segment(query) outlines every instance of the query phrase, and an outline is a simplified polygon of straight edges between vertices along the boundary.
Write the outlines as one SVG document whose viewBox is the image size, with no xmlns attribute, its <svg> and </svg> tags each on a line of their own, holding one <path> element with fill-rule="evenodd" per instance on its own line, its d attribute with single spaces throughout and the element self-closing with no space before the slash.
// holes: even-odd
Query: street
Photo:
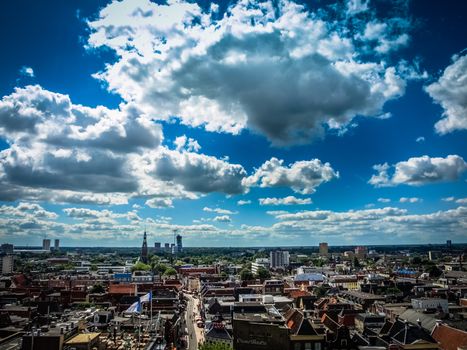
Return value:
<svg viewBox="0 0 467 350">
<path fill-rule="evenodd" d="M 203 342 L 204 338 L 203 329 L 197 327 L 195 320 L 196 316 L 199 316 L 199 309 L 198 307 L 199 303 L 199 299 L 195 299 L 192 295 L 188 294 L 184 294 L 188 299 L 186 311 L 186 319 L 188 334 L 189 343 L 188 350 L 198 350 L 198 344 Z"/>
</svg>

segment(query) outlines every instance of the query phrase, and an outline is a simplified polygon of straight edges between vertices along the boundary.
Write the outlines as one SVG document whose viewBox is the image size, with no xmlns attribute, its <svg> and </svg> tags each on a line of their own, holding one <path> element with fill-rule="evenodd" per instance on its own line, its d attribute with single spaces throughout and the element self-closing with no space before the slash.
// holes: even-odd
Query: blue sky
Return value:
<svg viewBox="0 0 467 350">
<path fill-rule="evenodd" d="M 369 244 L 467 242 L 467 137 L 467 67 L 465 5 L 461 2 L 361 1 L 337 2 L 252 1 L 209 2 L 89 1 L 50 3 L 23 1 L 0 4 L 0 33 L 5 51 L 0 57 L 0 234 L 6 243 L 38 245 L 43 237 L 58 238 L 67 246 L 137 246 L 146 227 L 150 241 L 171 242 L 173 229 L 183 234 L 186 246 L 236 246 L 315 245 L 323 240 L 333 244 Z"/>
</svg>

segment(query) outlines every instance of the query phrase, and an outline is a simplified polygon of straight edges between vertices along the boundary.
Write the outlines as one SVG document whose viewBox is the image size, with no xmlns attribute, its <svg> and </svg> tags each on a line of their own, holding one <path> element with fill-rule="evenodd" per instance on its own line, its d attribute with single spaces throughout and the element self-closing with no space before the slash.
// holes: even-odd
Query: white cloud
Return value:
<svg viewBox="0 0 467 350">
<path fill-rule="evenodd" d="M 215 208 L 205 207 L 204 206 L 203 211 L 208 212 L 213 212 L 219 214 L 226 214 L 228 215 L 237 214 L 237 212 L 235 212 L 225 209 L 219 208 Z"/>
<path fill-rule="evenodd" d="M 144 157 L 147 163 L 147 170 L 150 175 L 163 181 L 176 184 L 181 186 L 186 190 L 191 192 L 202 193 L 218 192 L 228 194 L 238 194 L 246 192 L 247 188 L 242 184 L 242 180 L 246 176 L 246 172 L 242 166 L 238 164 L 232 164 L 214 157 L 201 154 L 186 152 L 179 152 L 165 149 L 153 154 L 146 154 Z"/>
<path fill-rule="evenodd" d="M 399 162 L 390 167 L 387 163 L 373 166 L 373 167 L 379 174 L 373 175 L 368 182 L 376 187 L 395 186 L 402 184 L 417 186 L 431 183 L 447 181 L 454 181 L 458 180 L 467 168 L 467 163 L 459 155 L 450 155 L 444 158 L 438 157 L 425 156 L 411 158 L 406 161 Z M 389 172 L 393 167 L 394 171 L 392 175 Z"/>
<path fill-rule="evenodd" d="M 421 136 L 417 138 L 416 141 L 416 142 L 421 143 L 425 141 L 425 138 L 422 136 Z"/>
<path fill-rule="evenodd" d="M 391 200 L 387 198 L 378 198 L 377 201 L 381 203 L 387 203 L 391 202 Z"/>
<path fill-rule="evenodd" d="M 311 204 L 312 202 L 310 198 L 299 198 L 292 196 L 286 196 L 288 197 L 280 198 L 271 197 L 273 198 L 259 198 L 259 201 L 260 205 L 276 205 L 274 206 L 281 205 L 302 205 Z"/>
<path fill-rule="evenodd" d="M 191 152 L 198 152 L 201 148 L 201 147 L 197 141 L 192 138 L 187 138 L 185 134 L 181 136 L 176 138 L 174 142 L 176 146 L 176 150 L 180 152 L 184 150 Z"/>
<path fill-rule="evenodd" d="M 220 222 L 230 222 L 233 220 L 229 217 L 231 216 L 226 215 L 222 215 L 220 216 L 216 216 L 213 220 L 213 221 Z"/>
<path fill-rule="evenodd" d="M 440 134 L 444 134 L 452 132 L 456 130 L 463 130 L 467 129 L 467 55 L 462 56 L 456 55 L 452 58 L 453 63 L 446 68 L 439 80 L 425 87 L 427 92 L 435 102 L 441 105 L 444 110 L 443 118 L 435 124 L 436 131 Z"/>
<path fill-rule="evenodd" d="M 237 205 L 244 206 L 242 205 L 247 205 L 252 203 L 251 200 L 238 200 L 237 203 Z"/>
<path fill-rule="evenodd" d="M 452 196 L 450 197 L 442 198 L 443 201 L 449 202 L 453 202 L 459 204 L 467 204 L 467 197 L 465 198 L 457 198 Z"/>
<path fill-rule="evenodd" d="M 347 3 L 347 13 L 350 15 L 354 15 L 363 12 L 367 11 L 368 9 L 369 0 L 349 0 Z"/>
<path fill-rule="evenodd" d="M 152 208 L 168 208 L 173 207 L 173 204 L 172 199 L 168 198 L 159 198 L 155 197 L 150 199 L 145 202 L 146 205 Z"/>
<path fill-rule="evenodd" d="M 414 197 L 401 197 L 399 200 L 399 202 L 404 203 L 416 203 L 424 201 L 420 198 Z"/>
<path fill-rule="evenodd" d="M 382 108 L 386 102 L 401 96 L 405 89 L 405 82 L 394 67 L 388 66 L 385 59 L 369 61 L 354 45 L 355 38 L 347 28 L 335 28 L 337 23 L 343 26 L 347 23 L 344 12 L 340 22 L 326 22 L 316 13 L 310 13 L 305 6 L 286 0 L 279 2 L 239 1 L 231 5 L 223 16 L 213 15 L 213 8 L 204 12 L 198 4 L 181 1 L 158 4 L 146 0 L 128 1 L 111 2 L 102 9 L 97 19 L 88 23 L 91 31 L 87 46 L 94 48 L 109 47 L 116 52 L 118 59 L 94 76 L 107 83 L 109 90 L 116 92 L 130 105 L 137 106 L 143 114 L 165 120 L 176 117 L 184 124 L 212 131 L 236 134 L 246 127 L 263 134 L 276 144 L 305 143 L 323 135 L 326 128 L 345 129 L 355 116 L 377 117 L 383 114 Z M 394 36 L 392 26 L 400 28 L 403 20 L 387 21 L 387 33 L 376 49 L 383 54 L 407 44 L 408 34 Z M 368 3 L 363 1 L 351 1 L 347 10 L 354 13 L 366 10 Z"/>
<path fill-rule="evenodd" d="M 27 77 L 34 77 L 35 75 L 33 68 L 26 66 L 22 66 L 20 70 L 20 74 Z"/>
<path fill-rule="evenodd" d="M 298 161 L 287 166 L 283 166 L 283 161 L 276 158 L 271 158 L 259 167 L 254 174 L 244 179 L 243 183 L 247 186 L 274 187 L 291 187 L 295 192 L 303 194 L 311 194 L 315 192 L 315 188 L 323 183 L 328 182 L 339 177 L 339 173 L 334 170 L 329 163 L 322 163 L 319 159 L 315 159 L 307 161 Z"/>
<path fill-rule="evenodd" d="M 356 243 L 355 239 L 365 235 L 377 240 L 380 235 L 387 241 L 399 242 L 408 238 L 415 238 L 426 242 L 439 240 L 440 229 L 447 236 L 462 239 L 465 235 L 465 228 L 467 224 L 467 207 L 459 207 L 454 209 L 423 214 L 410 214 L 404 209 L 387 207 L 379 209 L 354 210 L 339 212 L 327 210 L 305 211 L 292 214 L 288 213 L 275 215 L 279 221 L 267 230 L 272 234 L 293 235 L 301 237 L 326 238 L 348 239 Z"/>
<path fill-rule="evenodd" d="M 218 192 L 230 194 L 242 193 L 248 190 L 240 183 L 247 173 L 242 167 L 214 157 L 190 152 L 199 150 L 199 144 L 194 140 L 185 138 L 180 152 L 160 145 L 163 139 L 161 126 L 153 121 L 140 115 L 136 109 L 124 104 L 114 110 L 101 106 L 93 108 L 73 104 L 67 95 L 50 92 L 36 85 L 17 89 L 11 94 L 0 99 L 0 133 L 11 146 L 0 152 L 0 200 L 11 201 L 19 199 L 52 201 L 58 203 L 126 204 L 129 198 L 144 197 L 152 207 L 170 206 L 174 198 L 197 198 L 199 194 Z"/>
</svg>

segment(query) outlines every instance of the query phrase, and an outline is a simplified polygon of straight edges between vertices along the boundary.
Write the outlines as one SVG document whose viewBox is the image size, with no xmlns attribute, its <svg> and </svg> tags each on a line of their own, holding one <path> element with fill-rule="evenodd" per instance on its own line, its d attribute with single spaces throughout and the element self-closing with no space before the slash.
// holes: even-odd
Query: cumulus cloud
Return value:
<svg viewBox="0 0 467 350">
<path fill-rule="evenodd" d="M 246 172 L 242 166 L 238 164 L 231 164 L 223 160 L 214 157 L 201 154 L 185 152 L 182 153 L 169 150 L 165 150 L 156 153 L 153 158 L 150 154 L 146 158 L 149 163 L 148 170 L 150 174 L 161 180 L 174 183 L 182 186 L 186 191 L 202 193 L 219 192 L 227 194 L 237 194 L 244 193 L 247 189 L 242 183 L 243 178 L 246 176 Z"/>
<path fill-rule="evenodd" d="M 231 216 L 226 215 L 222 215 L 220 216 L 216 216 L 213 220 L 213 221 L 227 223 L 227 222 L 231 222 L 233 220 L 229 217 Z"/>
<path fill-rule="evenodd" d="M 421 136 L 417 138 L 416 137 L 416 142 L 421 143 L 423 143 L 425 141 L 425 137 Z"/>
<path fill-rule="evenodd" d="M 440 134 L 444 134 L 452 132 L 456 130 L 463 130 L 467 129 L 467 55 L 455 55 L 452 59 L 452 64 L 447 67 L 439 79 L 435 82 L 425 87 L 426 91 L 435 102 L 441 105 L 444 111 L 442 119 L 435 124 L 435 130 Z"/>
<path fill-rule="evenodd" d="M 235 212 L 225 209 L 219 208 L 215 208 L 205 207 L 204 206 L 203 211 L 208 212 L 213 212 L 219 214 L 226 214 L 228 215 L 237 214 L 237 212 Z"/>
<path fill-rule="evenodd" d="M 369 0 L 349 0 L 347 3 L 347 13 L 350 15 L 354 15 L 363 12 L 367 11 L 369 7 Z"/>
<path fill-rule="evenodd" d="M 171 206 L 173 198 L 197 198 L 198 193 L 220 192 L 229 194 L 242 193 L 247 189 L 240 182 L 247 172 L 241 167 L 213 157 L 196 153 L 200 147 L 195 140 L 184 137 L 178 139 L 179 150 L 170 150 L 161 145 L 163 138 L 161 126 L 140 114 L 136 108 L 122 104 L 119 109 L 111 109 L 101 106 L 92 108 L 72 103 L 67 95 L 51 92 L 36 85 L 17 89 L 10 95 L 4 96 L 0 101 L 0 135 L 8 141 L 10 147 L 0 152 L 0 200 L 11 201 L 19 199 L 43 200 L 66 203 L 126 204 L 131 197 L 146 197 L 149 205 L 154 207 Z"/>
<path fill-rule="evenodd" d="M 452 196 L 450 197 L 442 198 L 443 201 L 448 202 L 453 202 L 459 204 L 467 204 L 467 197 L 465 198 L 457 198 Z"/>
<path fill-rule="evenodd" d="M 467 164 L 462 157 L 455 155 L 450 155 L 444 158 L 438 157 L 430 157 L 426 156 L 410 158 L 410 160 L 399 162 L 392 166 L 385 163 L 372 167 L 379 173 L 374 175 L 370 178 L 369 183 L 377 187 L 396 186 L 402 184 L 414 186 L 418 186 L 432 183 L 448 181 L 454 181 L 458 180 L 467 168 Z M 392 174 L 389 172 L 393 170 Z"/>
<path fill-rule="evenodd" d="M 272 158 L 263 164 L 250 176 L 244 179 L 243 183 L 247 186 L 274 187 L 291 187 L 295 192 L 303 194 L 311 194 L 315 192 L 317 187 L 323 183 L 328 182 L 339 177 L 339 173 L 334 170 L 329 163 L 322 163 L 319 159 L 315 159 L 307 161 L 298 161 L 287 166 L 283 165 L 284 161 L 276 158 Z"/>
<path fill-rule="evenodd" d="M 190 152 L 198 152 L 201 148 L 201 147 L 197 141 L 198 140 L 196 140 L 192 138 L 187 138 L 185 134 L 181 136 L 176 138 L 174 142 L 177 151 L 181 151 L 186 150 Z"/>
<path fill-rule="evenodd" d="M 24 67 L 21 67 L 20 71 L 19 71 L 22 76 L 29 77 L 34 77 L 35 75 L 33 68 L 26 66 L 22 66 Z"/>
<path fill-rule="evenodd" d="M 237 205 L 241 206 L 250 204 L 252 203 L 251 200 L 238 200 L 237 203 Z"/>
<path fill-rule="evenodd" d="M 311 204 L 312 202 L 310 198 L 298 198 L 294 196 L 286 196 L 288 197 L 280 198 L 274 198 L 276 197 L 268 198 L 259 198 L 259 201 L 260 205 L 273 205 L 277 206 L 278 205 L 302 205 Z"/>
<path fill-rule="evenodd" d="M 148 206 L 152 208 L 168 208 L 173 207 L 173 202 L 171 198 L 159 198 L 156 197 L 149 199 L 144 203 Z"/>
<path fill-rule="evenodd" d="M 377 201 L 381 203 L 387 203 L 391 202 L 391 200 L 387 198 L 378 198 Z"/>
<path fill-rule="evenodd" d="M 355 116 L 377 117 L 383 114 L 382 110 L 385 103 L 402 95 L 405 89 L 405 78 L 399 74 L 396 67 L 389 66 L 386 60 L 370 60 L 356 49 L 364 39 L 355 37 L 345 27 L 335 28 L 336 21 L 327 22 L 316 13 L 310 13 L 305 6 L 288 0 L 278 2 L 241 0 L 230 5 L 222 17 L 211 10 L 204 11 L 198 4 L 181 1 L 157 4 L 148 0 L 128 1 L 111 2 L 101 11 L 98 18 L 88 23 L 91 31 L 87 46 L 93 48 L 107 47 L 114 50 L 118 59 L 94 76 L 105 82 L 110 90 L 119 94 L 128 104 L 137 106 L 145 114 L 161 119 L 177 118 L 184 124 L 212 131 L 238 134 L 242 129 L 249 128 L 264 135 L 277 144 L 305 143 L 323 135 L 326 128 L 345 130 Z M 376 49 L 382 54 L 406 44 L 409 37 L 405 34 L 395 37 L 385 34 Z M 347 11 L 354 13 L 365 11 L 369 2 L 350 1 Z M 385 33 L 392 33 L 392 26 L 400 27 L 402 20 L 386 21 Z M 347 23 L 344 14 L 340 25 Z"/>
<path fill-rule="evenodd" d="M 339 212 L 327 210 L 304 211 L 296 213 L 277 214 L 275 218 L 280 221 L 268 229 L 271 233 L 305 237 L 324 238 L 334 237 L 355 242 L 355 238 L 367 235 L 373 238 L 384 235 L 385 239 L 397 242 L 407 237 L 416 237 L 421 240 L 428 241 L 436 241 L 439 237 L 440 230 L 451 237 L 463 237 L 465 233 L 465 227 L 467 223 L 467 208 L 462 206 L 454 209 L 423 214 L 411 214 L 405 209 L 388 207 L 379 209 L 352 210 Z"/>
<path fill-rule="evenodd" d="M 423 200 L 423 199 L 415 197 L 401 197 L 399 200 L 399 202 L 404 203 L 413 203 L 422 202 Z"/>
</svg>

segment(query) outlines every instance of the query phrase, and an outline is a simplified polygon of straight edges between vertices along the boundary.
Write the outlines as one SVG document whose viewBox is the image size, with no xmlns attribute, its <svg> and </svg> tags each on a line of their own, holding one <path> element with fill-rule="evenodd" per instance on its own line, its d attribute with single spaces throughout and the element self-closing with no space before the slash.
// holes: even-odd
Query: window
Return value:
<svg viewBox="0 0 467 350">
<path fill-rule="evenodd" d="M 315 343 L 315 347 L 314 350 L 321 350 L 321 343 Z"/>
<path fill-rule="evenodd" d="M 301 350 L 301 344 L 299 343 L 295 343 L 294 346 L 294 350 Z"/>
<path fill-rule="evenodd" d="M 311 343 L 305 343 L 305 350 L 312 350 L 312 348 Z"/>
</svg>

